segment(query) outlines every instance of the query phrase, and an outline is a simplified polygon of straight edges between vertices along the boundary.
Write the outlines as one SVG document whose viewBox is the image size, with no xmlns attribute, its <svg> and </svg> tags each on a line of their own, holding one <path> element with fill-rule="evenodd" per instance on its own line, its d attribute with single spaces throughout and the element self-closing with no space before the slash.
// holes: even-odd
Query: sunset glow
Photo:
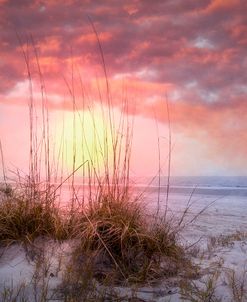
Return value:
<svg viewBox="0 0 247 302">
<path fill-rule="evenodd" d="M 122 111 L 134 124 L 131 173 L 135 175 L 152 175 L 158 172 L 158 136 L 160 143 L 162 170 L 166 175 L 167 169 L 168 143 L 168 115 L 166 103 L 166 95 L 169 106 L 172 135 L 172 163 L 171 170 L 173 175 L 246 175 L 247 167 L 247 31 L 246 15 L 247 11 L 247 2 L 243 0 L 155 1 L 50 1 L 46 0 L 14 1 L 0 1 L 0 25 L 1 31 L 0 54 L 0 134 L 6 166 L 10 168 L 26 166 L 29 139 L 28 106 L 30 91 L 27 68 L 23 51 L 27 56 L 33 86 L 32 91 L 37 112 L 41 114 L 42 94 L 45 90 L 45 107 L 49 109 L 49 116 L 51 135 L 57 153 L 62 141 L 64 154 L 69 170 L 73 164 L 73 150 L 76 150 L 75 166 L 79 165 L 83 158 L 97 157 L 99 166 L 102 151 L 100 145 L 104 143 L 104 122 L 98 108 L 94 114 L 98 137 L 96 142 L 89 108 L 111 107 L 116 113 L 116 119 L 118 124 Z M 84 117 L 85 126 L 83 135 L 81 122 L 78 112 Z M 104 58 L 103 62 L 97 38 L 100 40 Z M 36 122 L 40 125 L 42 117 L 39 115 Z M 77 108 L 74 120 L 73 106 Z M 84 139 L 89 143 L 86 149 Z"/>
<path fill-rule="evenodd" d="M 93 112 L 87 111 L 81 111 L 74 114 L 68 111 L 64 113 L 63 118 L 57 116 L 57 121 L 54 125 L 56 129 L 54 133 L 56 149 L 56 154 L 60 154 L 60 161 L 62 157 L 68 170 L 77 169 L 83 162 L 87 161 L 92 162 L 98 170 L 103 170 L 105 147 L 107 149 L 109 157 L 111 152 L 110 147 L 110 142 L 106 142 L 106 137 L 110 138 L 110 130 L 104 122 L 99 110 L 94 110 Z"/>
</svg>

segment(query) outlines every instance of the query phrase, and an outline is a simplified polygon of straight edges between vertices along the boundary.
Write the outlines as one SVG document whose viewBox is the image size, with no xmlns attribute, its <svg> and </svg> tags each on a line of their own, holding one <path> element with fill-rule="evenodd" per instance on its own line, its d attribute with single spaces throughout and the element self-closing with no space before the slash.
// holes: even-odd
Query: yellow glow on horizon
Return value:
<svg viewBox="0 0 247 302">
<path fill-rule="evenodd" d="M 107 123 L 104 119 L 100 110 L 93 109 L 93 111 L 81 111 L 73 113 L 74 112 L 65 112 L 57 124 L 58 128 L 56 131 L 56 152 L 62 160 L 66 165 L 69 170 L 77 169 L 83 162 L 88 161 L 98 172 L 102 170 L 104 162 L 111 152 L 110 149 L 110 132 Z"/>
</svg>

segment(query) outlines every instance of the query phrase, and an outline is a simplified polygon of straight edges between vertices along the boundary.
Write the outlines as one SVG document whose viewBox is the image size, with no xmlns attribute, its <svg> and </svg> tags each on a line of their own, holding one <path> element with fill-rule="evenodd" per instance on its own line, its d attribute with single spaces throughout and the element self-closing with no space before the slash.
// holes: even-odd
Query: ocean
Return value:
<svg viewBox="0 0 247 302">
<path fill-rule="evenodd" d="M 193 191 L 193 194 L 216 195 L 247 196 L 247 176 L 171 176 L 169 183 L 169 193 L 187 194 Z M 144 177 L 142 178 L 137 178 L 134 183 L 134 187 L 139 188 L 145 188 L 149 191 L 154 191 L 158 190 L 159 184 L 158 178 L 152 180 L 152 177 Z M 160 177 L 160 190 L 163 194 L 167 189 L 167 177 Z"/>
</svg>

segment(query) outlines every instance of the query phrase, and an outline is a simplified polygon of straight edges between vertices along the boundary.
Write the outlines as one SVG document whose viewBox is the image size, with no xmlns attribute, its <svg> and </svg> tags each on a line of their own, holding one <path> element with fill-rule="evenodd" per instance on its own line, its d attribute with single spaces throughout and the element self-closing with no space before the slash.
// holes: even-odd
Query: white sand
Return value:
<svg viewBox="0 0 247 302">
<path fill-rule="evenodd" d="M 208 237 L 231 234 L 239 230 L 247 230 L 247 197 L 228 196 L 217 200 L 207 211 L 201 214 L 195 222 L 183 231 L 181 240 L 184 244 L 189 245 L 196 242 L 200 237 L 201 239 L 197 244 L 202 251 L 193 258 L 194 263 L 199 264 L 203 272 L 201 279 L 195 280 L 195 283 L 203 287 L 199 280 L 204 280 L 211 276 L 211 271 L 220 271 L 217 281 L 216 294 L 220 301 L 234 301 L 232 295 L 229 285 L 229 277 L 235 270 L 237 278 L 246 278 L 245 279 L 245 287 L 247 287 L 247 274 L 242 277 L 244 269 L 247 268 L 247 240 L 233 241 L 226 246 L 217 246 L 208 250 Z M 13 245 L 9 247 L 1 250 L 0 265 L 0 292 L 3 292 L 4 288 L 14 288 L 23 283 L 26 285 L 25 292 L 29 297 L 34 297 L 36 280 L 32 277 L 37 268 L 31 251 L 27 258 L 27 253 L 23 247 L 17 245 Z M 46 241 L 44 248 L 50 260 L 48 264 L 47 276 L 42 284 L 49 283 L 49 292 L 51 299 L 53 290 L 61 283 L 64 266 L 69 259 L 70 241 L 61 245 Z M 156 287 L 150 287 L 146 286 L 139 289 L 136 295 L 145 301 L 182 301 L 179 292 L 179 288 L 174 285 L 174 278 L 163 282 Z M 195 194 L 192 200 L 197 200 L 189 212 L 188 221 L 206 205 L 210 203 L 220 196 L 204 196 Z M 175 215 L 181 214 L 181 209 L 186 206 L 188 200 L 188 196 L 176 194 L 171 194 L 169 198 L 169 206 Z M 155 200 L 154 195 L 150 195 L 147 199 L 150 208 L 155 208 L 156 204 L 151 201 Z M 119 287 L 115 289 L 124 295 L 132 290 Z"/>
</svg>

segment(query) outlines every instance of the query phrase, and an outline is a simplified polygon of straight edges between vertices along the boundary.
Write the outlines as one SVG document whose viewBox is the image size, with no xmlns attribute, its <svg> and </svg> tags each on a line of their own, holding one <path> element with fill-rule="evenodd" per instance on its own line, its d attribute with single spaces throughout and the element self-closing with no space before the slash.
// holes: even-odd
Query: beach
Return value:
<svg viewBox="0 0 247 302">
<path fill-rule="evenodd" d="M 197 187 L 184 184 L 173 186 L 171 184 L 168 202 L 168 215 L 177 219 L 181 218 L 186 207 L 190 205 L 183 221 L 184 225 L 179 238 L 180 242 L 188 251 L 192 260 L 198 267 L 198 277 L 191 281 L 203 289 L 208 280 L 214 282 L 213 296 L 222 301 L 234 301 L 233 285 L 230 281 L 238 282 L 242 281 L 246 289 L 247 249 L 247 190 L 241 183 L 229 185 L 208 185 L 198 184 Z M 1 249 L 0 268 L 0 287 L 2 294 L 7 287 L 13 290 L 21 286 L 21 291 L 30 297 L 35 294 L 39 296 L 41 284 L 46 288 L 47 294 L 51 300 L 57 300 L 59 295 L 57 289 L 61 286 L 63 278 L 63 270 L 70 258 L 71 247 L 73 242 L 67 241 L 60 243 L 43 239 L 34 243 L 37 251 L 41 250 L 44 263 L 40 264 L 39 270 L 45 265 L 47 271 L 43 277 L 41 271 L 37 272 L 36 252 L 23 246 L 15 244 Z M 123 298 L 133 295 L 133 287 L 138 301 L 192 301 L 189 295 L 199 295 L 199 293 L 192 294 L 193 290 L 188 285 L 181 285 L 182 276 L 162 279 L 154 285 L 146 284 L 130 287 L 114 286 L 114 291 Z M 145 192 L 142 197 L 145 205 L 150 215 L 157 210 L 157 197 L 158 191 L 156 185 L 145 187 Z M 160 192 L 160 216 L 164 215 L 166 195 L 166 190 L 161 187 Z M 143 186 L 139 185 L 136 189 L 136 196 L 143 192 Z M 183 295 L 187 295 L 189 300 L 183 299 Z M 102 290 L 102 285 L 97 284 L 98 288 Z M 36 272 L 36 280 L 34 277 Z"/>
</svg>

